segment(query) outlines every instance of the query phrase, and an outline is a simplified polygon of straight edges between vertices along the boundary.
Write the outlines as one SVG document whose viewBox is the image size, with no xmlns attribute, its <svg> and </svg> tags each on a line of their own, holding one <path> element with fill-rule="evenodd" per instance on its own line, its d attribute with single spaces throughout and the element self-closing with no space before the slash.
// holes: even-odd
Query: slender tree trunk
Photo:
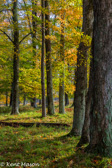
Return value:
<svg viewBox="0 0 112 168">
<path fill-rule="evenodd" d="M 69 100 L 68 95 L 69 94 L 65 93 L 65 106 L 69 105 Z"/>
<path fill-rule="evenodd" d="M 42 49 L 41 64 L 41 80 L 42 94 L 42 117 L 46 117 L 46 105 L 45 90 L 45 77 L 44 68 L 45 62 L 44 64 L 45 52 L 45 15 L 43 11 L 42 12 Z M 41 0 L 41 5 L 43 10 L 45 7 L 45 0 Z"/>
<path fill-rule="evenodd" d="M 87 87 L 87 65 L 88 52 L 88 48 L 82 41 L 79 46 L 78 53 L 77 63 L 76 78 L 76 90 L 74 100 L 74 112 L 73 127 L 71 131 L 71 135 L 72 134 L 75 136 L 81 136 L 83 126 L 84 122 L 85 114 L 86 101 Z M 92 6 L 92 0 L 83 0 L 83 23 L 82 32 L 84 32 L 84 35 L 87 35 L 91 36 L 92 34 L 92 23 L 93 19 L 92 14 L 93 13 Z M 83 62 L 83 56 L 85 60 Z"/>
<path fill-rule="evenodd" d="M 6 106 L 8 106 L 8 92 L 6 90 Z"/>
<path fill-rule="evenodd" d="M 94 7 L 94 21 L 93 42 L 93 66 L 94 76 L 93 81 L 94 79 L 93 94 L 93 107 L 91 111 L 90 134 L 90 143 L 87 149 L 91 152 L 97 153 L 104 156 L 109 157 L 107 156 L 112 157 L 112 14 L 112 1 L 110 0 L 95 0 L 93 1 Z"/>
<path fill-rule="evenodd" d="M 93 93 L 92 89 L 93 85 L 93 60 L 91 60 L 90 73 L 89 89 L 87 94 L 86 105 L 85 113 L 85 117 L 82 133 L 81 138 L 79 142 L 78 146 L 80 146 L 84 144 L 89 142 L 90 139 L 89 134 L 90 118 L 90 110 L 92 98 L 92 93 Z M 83 0 L 84 20 L 84 34 L 87 35 L 88 35 L 92 37 L 93 35 L 93 4 L 92 0 Z"/>
<path fill-rule="evenodd" d="M 62 10 L 61 17 L 62 20 L 61 25 L 61 32 L 60 47 L 60 62 L 61 60 L 63 64 L 62 67 L 62 71 L 60 75 L 59 88 L 59 113 L 64 114 L 65 112 L 65 108 L 64 110 L 65 106 L 65 97 L 64 93 L 65 95 L 64 90 L 64 23 L 63 22 L 64 18 L 64 14 Z"/>
<path fill-rule="evenodd" d="M 13 29 L 14 35 L 14 49 L 13 64 L 13 73 L 14 71 L 13 76 L 13 89 L 12 94 L 13 92 L 12 97 L 12 110 L 11 114 L 18 114 L 19 112 L 19 107 L 18 103 L 19 99 L 19 36 L 18 21 L 18 17 L 17 8 L 18 0 L 14 0 L 13 3 L 13 25 L 14 31 Z"/>
<path fill-rule="evenodd" d="M 47 37 L 45 40 L 46 50 L 46 64 L 47 80 L 47 90 L 48 106 L 48 114 L 53 115 L 54 113 L 54 106 L 53 97 L 53 93 L 52 78 L 52 70 L 51 55 L 51 43 L 50 38 Z M 47 14 L 45 14 L 45 35 L 48 36 L 50 35 L 50 31 L 49 24 L 50 20 L 49 15 L 49 7 L 48 0 L 45 0 L 45 7 L 47 11 Z"/>
<path fill-rule="evenodd" d="M 33 8 L 32 13 L 32 25 L 33 31 L 32 36 L 32 40 L 33 54 L 33 66 L 35 69 L 36 55 L 36 29 L 37 27 L 35 18 L 37 15 L 35 8 L 35 7 L 37 4 L 36 5 L 36 0 L 32 0 L 32 10 Z M 33 97 L 32 99 L 31 106 L 35 108 L 37 108 L 36 99 L 36 97 Z"/>
</svg>

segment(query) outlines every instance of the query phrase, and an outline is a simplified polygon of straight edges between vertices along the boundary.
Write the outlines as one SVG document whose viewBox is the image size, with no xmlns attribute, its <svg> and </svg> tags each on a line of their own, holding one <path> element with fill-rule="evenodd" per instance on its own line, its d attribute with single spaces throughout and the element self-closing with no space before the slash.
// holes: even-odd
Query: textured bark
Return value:
<svg viewBox="0 0 112 168">
<path fill-rule="evenodd" d="M 17 8 L 18 0 L 14 0 L 13 3 L 13 24 L 14 40 L 14 49 L 13 64 L 13 73 L 14 71 L 13 78 L 13 89 L 12 94 L 13 92 L 12 97 L 12 109 L 11 114 L 18 114 L 19 112 L 19 107 L 18 103 L 19 99 L 19 34 L 18 23 L 18 19 Z"/>
<path fill-rule="evenodd" d="M 86 103 L 85 114 L 85 118 L 83 127 L 80 141 L 79 142 L 78 146 L 80 146 L 84 144 L 89 142 L 90 139 L 89 134 L 90 118 L 90 110 L 91 106 L 92 96 L 93 90 L 92 92 L 93 80 L 93 60 L 91 60 L 90 70 L 90 74 L 89 89 L 87 95 Z M 92 37 L 93 35 L 93 17 L 94 19 L 93 14 L 93 4 L 92 0 L 83 0 L 83 26 L 84 24 L 83 30 L 85 35 L 88 35 Z"/>
<path fill-rule="evenodd" d="M 69 94 L 65 93 L 65 106 L 69 105 L 69 100 L 68 95 Z"/>
<path fill-rule="evenodd" d="M 45 65 L 44 61 L 45 55 L 44 49 L 45 51 L 45 16 L 43 12 L 42 13 L 42 48 L 41 63 L 41 80 L 42 94 L 42 117 L 45 117 L 46 115 L 46 105 L 45 90 L 45 79 L 44 68 L 44 63 Z M 45 1 L 43 0 L 41 0 L 41 5 L 44 10 L 45 7 Z"/>
<path fill-rule="evenodd" d="M 79 136 L 81 135 L 84 122 L 85 114 L 86 101 L 87 87 L 87 66 L 85 65 L 87 60 L 88 54 L 88 48 L 82 41 L 79 46 L 78 53 L 77 63 L 76 78 L 76 88 L 74 100 L 74 112 L 73 127 L 71 131 L 71 135 L 72 134 L 75 136 Z M 91 36 L 92 34 L 92 20 L 93 22 L 92 13 L 92 1 L 90 0 L 83 0 L 83 23 L 82 32 L 84 32 L 84 35 L 87 35 Z M 84 59 L 86 60 L 82 61 L 84 57 Z"/>
<path fill-rule="evenodd" d="M 60 60 L 63 64 L 62 63 L 62 68 L 60 76 L 59 87 L 59 112 L 60 114 L 64 114 L 65 112 L 65 97 L 64 93 L 65 95 L 64 90 L 64 24 L 65 23 L 61 22 L 61 31 L 60 46 Z M 64 20 L 64 14 L 62 11 L 61 15 L 61 19 Z"/>
<path fill-rule="evenodd" d="M 93 93 L 93 107 L 91 111 L 90 133 L 90 143 L 87 149 L 90 151 L 95 153 L 95 152 L 99 154 L 107 157 L 108 156 L 112 157 L 112 1 L 110 0 L 94 0 L 94 19 L 93 50 L 93 61 L 94 79 L 93 77 L 94 82 Z"/>
<path fill-rule="evenodd" d="M 46 50 L 46 64 L 47 80 L 47 90 L 48 106 L 48 113 L 49 115 L 53 115 L 54 113 L 54 106 L 53 97 L 53 93 L 52 78 L 52 70 L 51 55 L 51 43 L 50 38 L 46 38 L 45 40 Z M 46 8 L 48 13 L 46 14 L 45 15 L 45 35 L 48 36 L 50 35 L 49 20 L 50 22 L 49 13 L 49 7 L 48 0 L 45 0 L 45 8 Z"/>
<path fill-rule="evenodd" d="M 78 54 L 77 62 L 76 79 L 76 88 L 74 100 L 74 114 L 73 123 L 73 127 L 70 134 L 74 135 L 75 136 L 80 136 L 82 131 L 83 124 L 84 124 L 85 108 L 85 100 L 87 88 L 87 78 L 86 80 L 87 74 L 87 69 L 85 65 L 85 61 L 82 62 L 82 55 L 85 56 L 87 56 L 87 48 L 85 51 L 85 47 L 87 47 L 82 43 L 81 42 L 79 47 Z M 86 60 L 86 57 L 85 58 Z"/>
<path fill-rule="evenodd" d="M 82 146 L 82 145 L 90 142 L 90 110 L 92 109 L 93 99 L 92 101 L 93 93 L 93 84 L 94 86 L 93 81 L 94 83 L 93 78 L 93 73 L 94 75 L 93 70 L 93 58 L 91 61 L 90 72 L 90 76 L 89 87 L 87 95 L 86 104 L 85 114 L 85 118 L 83 127 L 82 131 L 81 138 L 77 146 L 79 147 Z"/>
</svg>

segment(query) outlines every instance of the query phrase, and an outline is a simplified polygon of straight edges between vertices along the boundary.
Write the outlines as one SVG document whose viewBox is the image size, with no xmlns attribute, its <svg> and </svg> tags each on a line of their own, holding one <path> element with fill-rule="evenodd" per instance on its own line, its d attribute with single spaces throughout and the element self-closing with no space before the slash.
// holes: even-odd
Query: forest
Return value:
<svg viewBox="0 0 112 168">
<path fill-rule="evenodd" d="M 112 168 L 112 4 L 111 0 L 0 0 L 0 168 L 5 168 L 9 167 L 14 168 L 68 168 Z"/>
</svg>

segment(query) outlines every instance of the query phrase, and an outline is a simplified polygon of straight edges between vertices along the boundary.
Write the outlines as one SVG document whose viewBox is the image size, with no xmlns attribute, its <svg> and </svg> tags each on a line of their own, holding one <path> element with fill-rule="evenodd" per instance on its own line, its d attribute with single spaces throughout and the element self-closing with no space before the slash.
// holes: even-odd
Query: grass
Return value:
<svg viewBox="0 0 112 168">
<path fill-rule="evenodd" d="M 11 168 L 23 168 L 22 162 L 26 168 L 31 167 L 38 168 L 112 168 L 112 160 L 108 158 L 103 158 L 100 156 L 96 156 L 93 154 L 88 154 L 84 152 L 83 147 L 81 151 L 77 149 L 76 146 L 79 140 L 79 137 L 75 138 L 76 137 L 62 137 L 65 135 L 71 130 L 71 127 L 50 127 L 48 128 L 44 126 L 37 127 L 35 126 L 28 128 L 23 127 L 19 127 L 15 128 L 7 126 L 0 126 L 0 166 L 3 161 L 5 165 L 0 167 L 0 168 L 5 167 L 3 168 L 10 167 L 6 164 L 12 163 Z M 21 111 L 20 115 L 16 116 L 10 116 L 8 109 L 4 110 L 4 114 L 0 108 L 0 120 L 3 120 L 12 122 L 16 120 L 18 122 L 51 122 L 66 123 L 72 125 L 73 108 L 67 107 L 66 110 L 66 114 L 62 115 L 58 114 L 58 110 L 56 107 L 56 114 L 53 116 L 47 116 L 45 119 L 41 118 L 41 109 L 39 108 L 35 110 L 31 108 L 26 106 L 27 107 L 21 107 L 20 111 Z M 28 166 L 28 163 L 33 164 Z"/>
</svg>

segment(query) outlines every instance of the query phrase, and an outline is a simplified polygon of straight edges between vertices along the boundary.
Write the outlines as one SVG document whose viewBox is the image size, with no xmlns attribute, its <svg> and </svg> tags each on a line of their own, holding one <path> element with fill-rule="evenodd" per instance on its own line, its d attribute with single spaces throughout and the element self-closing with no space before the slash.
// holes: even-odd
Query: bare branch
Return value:
<svg viewBox="0 0 112 168">
<path fill-rule="evenodd" d="M 7 36 L 10 41 L 14 44 L 13 40 L 11 38 L 6 32 L 0 29 L 1 32 Z"/>
<path fill-rule="evenodd" d="M 31 32 L 29 33 L 22 38 L 22 40 L 20 40 L 19 44 L 21 44 L 23 40 L 31 34 L 33 33 Z"/>
</svg>

